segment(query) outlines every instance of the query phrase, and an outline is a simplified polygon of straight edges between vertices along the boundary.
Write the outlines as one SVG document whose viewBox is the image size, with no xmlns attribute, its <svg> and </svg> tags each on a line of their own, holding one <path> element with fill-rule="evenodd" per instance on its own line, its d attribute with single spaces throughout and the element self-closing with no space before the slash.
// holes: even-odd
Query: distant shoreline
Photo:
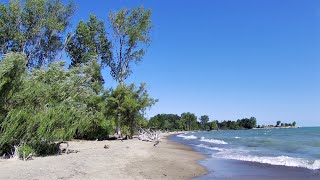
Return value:
<svg viewBox="0 0 320 180">
<path fill-rule="evenodd" d="M 256 128 L 251 128 L 254 129 L 289 129 L 294 128 L 298 128 L 300 127 L 290 126 L 285 126 L 283 127 L 279 126 L 281 127 L 277 127 L 273 126 L 275 127 L 270 127 Z"/>
</svg>

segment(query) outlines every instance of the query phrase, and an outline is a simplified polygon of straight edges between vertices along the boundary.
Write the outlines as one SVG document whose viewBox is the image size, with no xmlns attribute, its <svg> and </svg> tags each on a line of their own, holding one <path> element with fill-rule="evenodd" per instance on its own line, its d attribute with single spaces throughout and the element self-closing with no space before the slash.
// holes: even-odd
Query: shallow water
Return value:
<svg viewBox="0 0 320 180">
<path fill-rule="evenodd" d="M 303 177 L 311 179 L 320 179 L 320 127 L 313 127 L 311 128 L 270 129 L 242 130 L 232 131 L 234 130 L 199 132 L 189 133 L 172 136 L 173 140 L 192 146 L 196 150 L 208 155 L 210 158 L 201 162 L 204 165 L 211 171 L 218 171 L 221 173 L 212 173 L 206 177 L 214 177 L 217 179 L 223 177 L 230 177 L 230 173 L 224 173 L 224 168 L 215 164 L 226 165 L 228 171 L 232 168 L 231 176 L 237 179 L 244 177 L 244 179 L 256 178 L 256 176 L 263 177 L 258 179 L 269 179 L 288 177 L 295 179 L 299 179 Z M 251 170 L 254 166 L 254 171 Z"/>
</svg>

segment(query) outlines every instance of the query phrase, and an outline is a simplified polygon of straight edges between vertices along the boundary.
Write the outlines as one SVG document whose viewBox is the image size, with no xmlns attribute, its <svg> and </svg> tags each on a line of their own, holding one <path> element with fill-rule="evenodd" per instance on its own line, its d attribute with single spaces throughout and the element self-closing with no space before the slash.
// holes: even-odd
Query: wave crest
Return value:
<svg viewBox="0 0 320 180">
<path fill-rule="evenodd" d="M 195 145 L 195 146 L 207 149 L 222 152 L 220 151 L 225 151 L 225 149 L 224 148 L 212 147 L 202 144 L 198 144 L 200 145 Z"/>
<path fill-rule="evenodd" d="M 227 154 L 223 152 L 219 152 L 212 155 L 213 157 L 227 159 L 237 160 L 251 162 L 256 162 L 265 164 L 276 165 L 305 168 L 313 170 L 317 170 L 320 169 L 320 160 L 318 160 L 312 161 L 300 158 L 295 158 L 287 156 L 278 156 L 274 157 L 266 156 L 261 156 L 245 155 L 237 154 L 231 153 L 233 154 Z"/>
<path fill-rule="evenodd" d="M 177 136 L 177 137 L 181 137 L 181 138 L 189 140 L 190 139 L 197 139 L 197 137 L 193 135 L 190 135 L 180 134 L 178 135 Z"/>
<path fill-rule="evenodd" d="M 207 139 L 203 137 L 201 137 L 200 141 L 205 142 L 216 144 L 229 144 L 226 142 L 221 140 L 213 139 Z"/>
</svg>

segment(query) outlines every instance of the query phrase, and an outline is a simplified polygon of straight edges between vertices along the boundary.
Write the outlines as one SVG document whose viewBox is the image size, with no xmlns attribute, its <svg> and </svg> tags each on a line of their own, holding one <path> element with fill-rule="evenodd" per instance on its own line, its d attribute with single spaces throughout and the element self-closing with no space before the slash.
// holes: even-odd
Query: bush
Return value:
<svg viewBox="0 0 320 180">
<path fill-rule="evenodd" d="M 39 156 L 54 155 L 58 154 L 60 150 L 59 148 L 59 144 L 55 143 L 53 143 L 45 141 L 39 141 L 41 142 L 36 142 L 32 144 L 33 150 L 34 148 L 35 155 Z"/>
<path fill-rule="evenodd" d="M 27 158 L 31 153 L 34 153 L 34 149 L 30 146 L 26 144 L 24 144 L 18 148 L 18 157 L 21 159 Z"/>
<path fill-rule="evenodd" d="M 103 92 L 96 93 L 96 85 L 90 74 L 86 74 L 90 68 L 90 64 L 81 66 L 66 70 L 64 68 L 64 62 L 52 63 L 49 67 L 47 71 L 41 70 L 34 70 L 30 72 L 23 72 L 21 69 L 25 70 L 24 57 L 13 54 L 9 54 L 1 61 L 0 68 L 0 91 L 5 95 L 1 97 L 0 111 L 3 117 L 0 123 L 0 154 L 11 152 L 13 146 L 24 143 L 29 145 L 34 148 L 37 155 L 43 155 L 54 154 L 58 151 L 54 144 L 57 141 L 70 140 L 76 137 L 88 139 L 103 139 L 107 138 L 110 131 L 111 123 L 108 123 L 109 119 L 104 111 L 106 104 L 107 93 Z"/>
</svg>

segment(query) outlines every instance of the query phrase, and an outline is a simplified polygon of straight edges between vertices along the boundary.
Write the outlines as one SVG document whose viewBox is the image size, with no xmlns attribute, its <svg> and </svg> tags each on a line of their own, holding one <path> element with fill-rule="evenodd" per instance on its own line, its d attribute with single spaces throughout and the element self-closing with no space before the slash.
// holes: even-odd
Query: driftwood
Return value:
<svg viewBox="0 0 320 180">
<path fill-rule="evenodd" d="M 9 159 L 19 159 L 19 148 L 22 146 L 20 145 L 15 145 L 13 146 L 13 150 L 9 155 Z M 22 160 L 26 161 L 27 160 L 31 160 L 34 155 L 32 154 L 34 153 L 30 153 L 26 158 L 25 152 L 23 150 Z M 5 158 L 5 155 L 4 156 Z"/>
<path fill-rule="evenodd" d="M 69 149 L 69 143 L 66 141 L 62 141 L 56 144 L 58 145 L 60 150 L 59 154 L 66 153 L 66 154 L 73 153 L 77 153 L 80 151 L 78 150 L 73 150 Z M 61 144 L 66 144 L 66 147 L 65 148 L 61 147 Z"/>
<path fill-rule="evenodd" d="M 160 133 L 161 133 L 160 131 L 156 131 L 152 130 L 144 129 L 141 128 L 139 131 L 139 134 L 138 139 L 143 141 L 154 142 L 154 146 L 158 145 L 160 141 Z"/>
<path fill-rule="evenodd" d="M 118 130 L 118 132 L 114 134 L 114 138 L 117 140 L 121 140 L 123 143 L 123 140 L 127 140 L 128 138 L 127 134 L 124 138 L 122 135 L 121 131 Z"/>
<path fill-rule="evenodd" d="M 19 159 L 18 151 L 20 147 L 20 145 L 14 145 L 14 149 L 9 156 L 9 159 Z"/>
<path fill-rule="evenodd" d="M 56 144 L 58 145 L 60 150 L 59 154 L 64 153 L 68 154 L 69 152 L 68 151 L 69 143 L 66 141 L 62 141 Z M 66 144 L 66 147 L 65 148 L 61 147 L 61 144 Z"/>
</svg>

